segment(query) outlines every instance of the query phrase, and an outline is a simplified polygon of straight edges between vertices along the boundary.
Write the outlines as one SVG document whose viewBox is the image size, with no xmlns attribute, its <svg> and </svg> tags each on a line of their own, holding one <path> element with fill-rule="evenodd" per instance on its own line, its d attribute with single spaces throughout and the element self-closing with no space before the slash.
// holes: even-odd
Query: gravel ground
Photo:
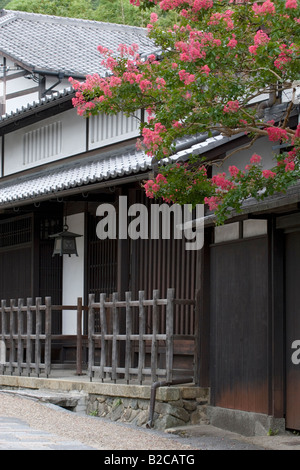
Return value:
<svg viewBox="0 0 300 470">
<path fill-rule="evenodd" d="M 180 438 L 160 432 L 107 421 L 100 418 L 76 414 L 68 411 L 56 406 L 44 404 L 29 398 L 25 398 L 3 392 L 0 392 L 0 416 L 18 418 L 28 423 L 31 428 L 58 435 L 64 440 L 71 440 L 78 441 L 99 450 L 186 450 L 199 449 L 199 447 L 187 445 L 184 438 Z"/>
</svg>

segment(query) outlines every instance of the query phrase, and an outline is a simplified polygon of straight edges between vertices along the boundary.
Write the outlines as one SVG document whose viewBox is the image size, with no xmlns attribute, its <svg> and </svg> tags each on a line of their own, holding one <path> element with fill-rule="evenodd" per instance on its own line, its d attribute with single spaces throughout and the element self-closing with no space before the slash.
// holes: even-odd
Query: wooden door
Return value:
<svg viewBox="0 0 300 470">
<path fill-rule="evenodd" d="M 286 296 L 286 428 L 300 431 L 300 231 L 295 232 L 286 234 L 286 274 L 285 278 Z"/>
<path fill-rule="evenodd" d="M 211 397 L 213 405 L 222 407 L 262 413 L 269 413 L 269 393 L 268 376 L 269 364 L 268 317 L 269 313 L 268 292 L 268 237 L 262 237 L 212 245 L 211 250 L 211 344 L 212 353 L 211 376 Z"/>
</svg>

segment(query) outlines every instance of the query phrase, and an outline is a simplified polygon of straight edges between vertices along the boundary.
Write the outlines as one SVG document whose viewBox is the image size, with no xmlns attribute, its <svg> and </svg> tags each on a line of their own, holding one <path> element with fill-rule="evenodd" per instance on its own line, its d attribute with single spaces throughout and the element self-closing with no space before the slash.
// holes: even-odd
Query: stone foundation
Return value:
<svg viewBox="0 0 300 470">
<path fill-rule="evenodd" d="M 87 377 L 73 378 L 40 378 L 16 376 L 2 376 L 0 378 L 0 389 L 46 402 L 58 405 L 73 411 L 101 417 L 114 421 L 126 422 L 145 427 L 149 423 L 150 411 L 151 385 L 135 385 L 89 382 Z M 193 384 L 182 385 L 162 386 L 156 389 L 156 398 L 151 423 L 153 428 L 161 430 L 180 426 L 198 424 L 208 424 L 206 411 L 209 403 L 209 389 L 197 387 Z"/>
<path fill-rule="evenodd" d="M 155 404 L 152 424 L 155 429 L 164 429 L 191 424 L 207 424 L 206 409 L 208 402 L 208 390 L 197 387 L 180 387 L 163 387 L 157 390 L 157 394 Z M 150 400 L 144 398 L 116 397 L 94 394 L 90 394 L 87 407 L 87 414 L 106 418 L 113 421 L 128 422 L 140 426 L 146 426 L 149 422 L 150 404 Z"/>
</svg>

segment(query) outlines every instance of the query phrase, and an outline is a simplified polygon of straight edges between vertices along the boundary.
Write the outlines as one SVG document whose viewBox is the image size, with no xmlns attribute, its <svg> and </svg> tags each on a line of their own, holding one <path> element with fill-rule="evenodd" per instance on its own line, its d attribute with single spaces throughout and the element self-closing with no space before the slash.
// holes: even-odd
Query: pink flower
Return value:
<svg viewBox="0 0 300 470">
<path fill-rule="evenodd" d="M 228 103 L 224 106 L 223 111 L 225 113 L 232 113 L 237 112 L 239 108 L 239 104 L 238 100 L 234 100 L 236 101 L 228 101 Z"/>
<path fill-rule="evenodd" d="M 158 21 L 158 15 L 155 13 L 151 13 L 150 18 L 151 23 L 154 23 Z"/>
<path fill-rule="evenodd" d="M 167 179 L 162 174 L 158 174 L 156 178 L 156 182 L 159 183 L 167 184 L 165 183 L 167 183 Z"/>
<path fill-rule="evenodd" d="M 239 170 L 236 166 L 232 165 L 234 166 L 230 166 L 229 169 L 230 175 L 234 178 L 238 175 L 239 171 Z"/>
<path fill-rule="evenodd" d="M 219 173 L 221 174 L 214 175 L 212 178 L 212 183 L 214 184 L 223 190 L 227 190 L 233 187 L 233 183 L 226 178 L 226 174 L 224 173 Z"/>
<path fill-rule="evenodd" d="M 261 30 L 259 30 L 254 37 L 254 42 L 255 46 L 263 45 L 267 44 L 270 40 L 269 36 Z"/>
<path fill-rule="evenodd" d="M 152 84 L 149 80 L 145 79 L 146 80 L 142 80 L 139 85 L 141 90 L 143 93 L 148 89 L 152 88 Z"/>
<path fill-rule="evenodd" d="M 163 88 L 165 87 L 166 83 L 164 79 L 159 77 L 156 80 L 157 87 L 158 89 Z"/>
<path fill-rule="evenodd" d="M 229 41 L 227 45 L 227 47 L 231 48 L 235 48 L 237 45 L 236 35 L 234 34 L 232 34 L 232 38 Z"/>
<path fill-rule="evenodd" d="M 152 186 L 152 191 L 154 192 L 158 192 L 160 188 L 161 187 L 157 184 L 155 182 Z"/>
<path fill-rule="evenodd" d="M 254 164 L 256 163 L 260 163 L 261 161 L 261 156 L 257 154 L 253 154 L 250 160 L 250 163 Z"/>
<path fill-rule="evenodd" d="M 257 55 L 257 52 L 258 46 L 257 46 L 251 45 L 253 46 L 249 46 L 249 49 L 248 47 L 250 53 L 254 55 Z"/>
<path fill-rule="evenodd" d="M 255 13 L 259 15 L 262 15 L 270 13 L 271 14 L 275 13 L 275 10 L 274 3 L 269 0 L 267 0 L 261 5 L 259 5 L 256 3 L 253 4 L 252 8 Z"/>
<path fill-rule="evenodd" d="M 285 4 L 285 8 L 288 9 L 297 9 L 298 5 L 297 4 L 297 0 L 287 0 Z"/>
<path fill-rule="evenodd" d="M 288 138 L 288 136 L 286 130 L 284 129 L 279 128 L 275 127 L 271 127 L 266 129 L 268 134 L 269 140 L 272 141 L 277 141 L 282 139 L 287 140 Z"/>
<path fill-rule="evenodd" d="M 213 0 L 195 0 L 194 3 L 193 7 L 193 11 L 196 11 L 194 12 L 201 10 L 202 8 L 207 10 L 208 9 L 213 7 Z"/>
<path fill-rule="evenodd" d="M 182 70 L 178 72 L 179 77 L 182 82 L 183 80 L 185 85 L 189 85 L 189 84 L 194 82 L 195 80 L 195 75 L 191 74 L 190 74 L 184 70 Z"/>
<path fill-rule="evenodd" d="M 203 73 L 207 75 L 208 77 L 210 70 L 210 68 L 206 65 L 205 65 L 201 67 L 201 73 Z"/>
<path fill-rule="evenodd" d="M 215 196 L 210 196 L 212 197 L 205 197 L 204 199 L 204 203 L 208 205 L 210 210 L 212 211 L 218 208 L 218 206 L 221 201 L 221 199 L 219 197 Z"/>
<path fill-rule="evenodd" d="M 285 167 L 285 171 L 287 172 L 289 171 L 293 171 L 295 167 L 295 163 L 293 161 L 289 161 L 286 165 Z"/>
<path fill-rule="evenodd" d="M 263 170 L 262 173 L 263 177 L 267 179 L 272 178 L 274 178 L 276 175 L 276 173 L 275 173 L 270 170 Z"/>
</svg>

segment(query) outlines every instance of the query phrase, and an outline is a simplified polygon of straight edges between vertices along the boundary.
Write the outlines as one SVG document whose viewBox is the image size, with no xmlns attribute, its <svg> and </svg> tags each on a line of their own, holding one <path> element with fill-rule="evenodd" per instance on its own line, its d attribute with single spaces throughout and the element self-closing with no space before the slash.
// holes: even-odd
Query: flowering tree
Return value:
<svg viewBox="0 0 300 470">
<path fill-rule="evenodd" d="M 167 30 L 160 27 L 156 12 L 151 14 L 147 33 L 152 38 L 159 53 L 141 57 L 136 45 L 120 45 L 119 51 L 111 51 L 100 45 L 98 49 L 110 74 L 105 79 L 96 75 L 88 76 L 84 84 L 71 79 L 72 85 L 76 91 L 74 102 L 79 114 L 87 116 L 99 113 L 115 114 L 122 111 L 131 116 L 138 108 L 146 110 L 147 119 L 141 123 L 142 140 L 137 143 L 151 157 L 162 163 L 175 152 L 175 144 L 180 138 L 191 135 L 217 132 L 228 137 L 240 134 L 247 134 L 249 148 L 259 137 L 266 136 L 270 141 L 285 144 L 287 151 L 274 155 L 274 167 L 268 170 L 264 169 L 261 156 L 254 153 L 246 168 L 231 166 L 212 172 L 208 168 L 217 162 L 192 157 L 186 164 L 160 164 L 158 174 L 154 180 L 147 181 L 144 186 L 148 197 L 161 197 L 167 202 L 183 204 L 207 203 L 210 209 L 215 211 L 219 223 L 223 223 L 231 209 L 240 210 L 242 202 L 249 197 L 262 198 L 279 191 L 284 191 L 300 177 L 300 126 L 290 127 L 290 118 L 297 104 L 296 87 L 300 82 L 300 0 L 256 1 L 242 0 L 130 0 L 132 4 L 143 9 L 159 6 L 162 10 L 175 11 L 178 15 L 177 24 Z M 276 121 L 265 121 L 264 107 L 278 103 L 282 95 L 288 90 L 290 97 L 280 118 Z M 268 97 L 268 104 L 261 104 L 263 95 Z"/>
</svg>

